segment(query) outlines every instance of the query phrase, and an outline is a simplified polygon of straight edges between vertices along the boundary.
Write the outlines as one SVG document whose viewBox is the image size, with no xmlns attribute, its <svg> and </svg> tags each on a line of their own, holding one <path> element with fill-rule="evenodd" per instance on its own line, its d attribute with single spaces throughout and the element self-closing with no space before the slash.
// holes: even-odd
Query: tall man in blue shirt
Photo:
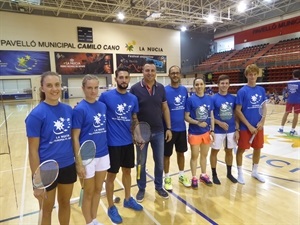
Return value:
<svg viewBox="0 0 300 225">
<path fill-rule="evenodd" d="M 151 128 L 151 137 L 150 141 L 153 153 L 154 165 L 154 178 L 155 188 L 158 195 L 166 199 L 170 197 L 163 187 L 163 176 L 164 142 L 164 138 L 168 141 L 170 141 L 172 137 L 170 117 L 169 107 L 168 106 L 164 86 L 156 81 L 156 65 L 151 61 L 147 61 L 143 67 L 143 79 L 132 86 L 130 92 L 138 98 L 139 107 L 139 111 L 137 114 L 139 121 L 147 122 Z M 139 190 L 136 196 L 137 202 L 142 202 L 144 199 L 146 184 L 146 172 L 145 170 L 147 158 L 148 143 L 141 150 L 137 145 L 137 158 L 141 153 L 141 173 L 140 178 L 137 182 Z M 163 118 L 166 125 L 166 132 L 164 133 Z"/>
<path fill-rule="evenodd" d="M 188 93 L 186 88 L 180 84 L 181 78 L 181 69 L 177 66 L 174 65 L 169 68 L 169 72 L 170 84 L 165 87 L 166 95 L 169 108 L 170 112 L 172 132 L 172 140 L 168 142 L 165 142 L 164 157 L 164 161 L 165 183 L 164 188 L 169 191 L 172 191 L 172 180 L 169 174 L 170 158 L 173 152 L 173 148 L 175 144 L 177 156 L 177 162 L 179 170 L 179 182 L 186 187 L 191 187 L 191 181 L 184 175 L 185 158 L 184 154 L 187 150 L 187 144 L 186 127 L 184 118 L 185 112 L 185 104 L 188 97 Z"/>
<path fill-rule="evenodd" d="M 107 137 L 111 166 L 107 173 L 106 186 L 106 192 L 108 203 L 108 215 L 113 222 L 118 224 L 122 222 L 122 218 L 119 214 L 117 209 L 113 202 L 114 181 L 121 166 L 122 168 L 122 180 L 125 191 L 125 197 L 123 205 L 124 207 L 132 209 L 136 211 L 140 211 L 144 208 L 131 197 L 131 170 L 134 166 L 134 147 L 131 132 L 131 124 L 137 122 L 137 113 L 139 110 L 137 98 L 133 94 L 126 92 L 130 81 L 130 75 L 128 69 L 124 68 L 118 68 L 115 73 L 115 80 L 117 84 L 117 88 L 101 94 L 99 100 L 107 105 L 107 112 L 106 116 L 107 122 Z"/>
</svg>

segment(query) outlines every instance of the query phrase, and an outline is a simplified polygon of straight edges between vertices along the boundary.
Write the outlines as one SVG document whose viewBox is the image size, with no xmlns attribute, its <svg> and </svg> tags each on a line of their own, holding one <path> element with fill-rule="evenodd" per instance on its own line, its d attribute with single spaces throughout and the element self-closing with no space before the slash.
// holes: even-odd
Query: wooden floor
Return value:
<svg viewBox="0 0 300 225">
<path fill-rule="evenodd" d="M 174 189 L 168 200 L 163 200 L 155 194 L 153 179 L 153 163 L 152 156 L 148 155 L 148 180 L 145 199 L 143 203 L 144 211 L 137 212 L 124 208 L 121 203 L 116 204 L 122 217 L 124 225 L 139 224 L 150 225 L 154 224 L 168 225 L 229 224 L 244 225 L 248 224 L 279 225 L 300 225 L 300 138 L 277 133 L 284 106 L 278 106 L 277 112 L 267 118 L 265 137 L 265 143 L 260 163 L 259 170 L 267 182 L 263 184 L 250 177 L 251 167 L 251 158 L 252 150 L 246 151 L 244 159 L 245 185 L 233 184 L 226 178 L 226 167 L 224 163 L 224 154 L 222 150 L 219 154 L 219 159 L 217 170 L 222 184 L 208 187 L 201 184 L 198 190 L 183 187 L 178 182 L 177 168 L 175 155 L 171 156 L 173 164 L 170 170 L 172 174 Z M 0 223 L 5 225 L 20 224 L 37 224 L 38 214 L 38 207 L 37 200 L 32 196 L 31 175 L 28 163 L 28 152 L 24 121 L 27 115 L 38 102 L 24 101 L 12 103 L 5 102 L 7 114 L 13 171 L 17 196 L 17 206 L 16 203 L 9 154 L 0 155 Z M 79 192 L 79 183 L 76 183 L 72 199 L 72 207 L 71 224 L 78 225 L 85 224 L 81 211 L 76 202 Z M 98 220 L 106 225 L 112 224 L 107 214 L 107 202 L 104 195 L 101 200 L 98 212 Z M 120 174 L 115 183 L 115 196 L 119 196 L 123 200 L 124 194 L 121 183 Z M 191 176 L 189 168 L 190 150 L 186 154 L 186 175 Z M 6 151 L 5 140 L 2 136 L 0 146 L 1 152 Z M 137 191 L 136 182 L 133 178 L 132 194 L 135 198 Z M 53 209 L 53 224 L 58 224 L 57 217 L 57 209 Z M 0 118 L 1 136 L 4 129 L 3 118 Z M 69 100 L 70 105 L 75 105 L 77 100 Z M 285 131 L 289 131 L 291 123 L 287 123 Z M 236 176 L 237 172 L 235 165 L 232 172 Z M 135 179 L 135 170 L 131 171 Z M 207 166 L 210 175 L 209 162 Z M 200 168 L 196 172 L 200 175 Z M 299 134 L 299 124 L 297 128 Z"/>
</svg>

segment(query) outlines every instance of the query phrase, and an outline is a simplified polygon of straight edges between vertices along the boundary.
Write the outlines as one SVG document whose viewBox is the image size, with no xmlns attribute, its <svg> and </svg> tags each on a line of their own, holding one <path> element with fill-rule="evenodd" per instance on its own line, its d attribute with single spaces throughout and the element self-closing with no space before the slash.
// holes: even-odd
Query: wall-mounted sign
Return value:
<svg viewBox="0 0 300 225">
<path fill-rule="evenodd" d="M 40 75 L 45 72 L 50 70 L 50 61 L 49 52 L 26 51 L 11 51 L 1 50 L 0 53 L 0 75 Z"/>
<path fill-rule="evenodd" d="M 80 42 L 93 43 L 93 33 L 92 28 L 84 27 L 77 27 L 77 32 L 78 42 Z"/>
<path fill-rule="evenodd" d="M 126 67 L 129 69 L 130 73 L 142 73 L 142 68 L 145 62 L 147 61 L 151 61 L 156 65 L 157 73 L 166 73 L 166 56 L 148 55 L 143 55 L 125 54 L 117 54 L 117 67 Z"/>
<path fill-rule="evenodd" d="M 55 52 L 56 72 L 62 75 L 66 75 L 87 74 L 113 74 L 113 59 L 112 54 L 102 53 L 81 53 L 59 52 Z"/>
</svg>

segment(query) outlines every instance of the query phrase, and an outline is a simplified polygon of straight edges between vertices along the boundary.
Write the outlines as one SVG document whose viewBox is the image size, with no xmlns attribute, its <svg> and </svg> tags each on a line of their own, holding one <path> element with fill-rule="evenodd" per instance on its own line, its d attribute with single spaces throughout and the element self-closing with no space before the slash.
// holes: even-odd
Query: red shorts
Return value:
<svg viewBox="0 0 300 225">
<path fill-rule="evenodd" d="M 286 112 L 291 113 L 292 113 L 292 112 L 294 108 L 294 113 L 299 114 L 300 112 L 300 104 L 294 103 L 286 103 Z"/>
<path fill-rule="evenodd" d="M 206 133 L 200 135 L 188 134 L 188 141 L 190 145 L 196 145 L 205 144 L 209 144 L 211 143 L 210 132 L 206 132 Z"/>
<path fill-rule="evenodd" d="M 251 145 L 249 142 L 250 138 L 251 140 L 252 135 L 249 130 L 241 130 L 239 133 L 240 135 L 238 143 L 238 147 L 241 149 L 250 149 L 251 146 L 254 149 L 259 149 L 263 148 L 264 140 L 264 132 L 263 130 L 259 130 L 257 134 L 256 134 L 254 139 Z"/>
</svg>

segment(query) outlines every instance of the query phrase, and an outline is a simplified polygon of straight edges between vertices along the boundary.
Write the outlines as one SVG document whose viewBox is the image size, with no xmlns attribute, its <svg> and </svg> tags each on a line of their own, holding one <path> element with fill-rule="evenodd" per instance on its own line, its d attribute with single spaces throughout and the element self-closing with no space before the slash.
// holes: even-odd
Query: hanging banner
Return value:
<svg viewBox="0 0 300 225">
<path fill-rule="evenodd" d="M 157 73 L 166 73 L 166 56 L 149 55 L 145 55 L 125 54 L 118 54 L 116 55 L 117 63 L 117 67 L 124 67 L 128 68 L 130 73 L 142 73 L 142 68 L 146 61 L 152 61 L 156 65 Z"/>
<path fill-rule="evenodd" d="M 55 56 L 56 72 L 62 75 L 68 75 L 91 74 L 113 74 L 113 59 L 112 54 L 102 53 L 75 53 L 59 52 L 55 52 Z"/>
<path fill-rule="evenodd" d="M 49 52 L 24 51 L 13 51 L 1 50 L 0 53 L 0 75 L 40 75 L 45 72 L 50 70 L 50 61 Z"/>
</svg>

